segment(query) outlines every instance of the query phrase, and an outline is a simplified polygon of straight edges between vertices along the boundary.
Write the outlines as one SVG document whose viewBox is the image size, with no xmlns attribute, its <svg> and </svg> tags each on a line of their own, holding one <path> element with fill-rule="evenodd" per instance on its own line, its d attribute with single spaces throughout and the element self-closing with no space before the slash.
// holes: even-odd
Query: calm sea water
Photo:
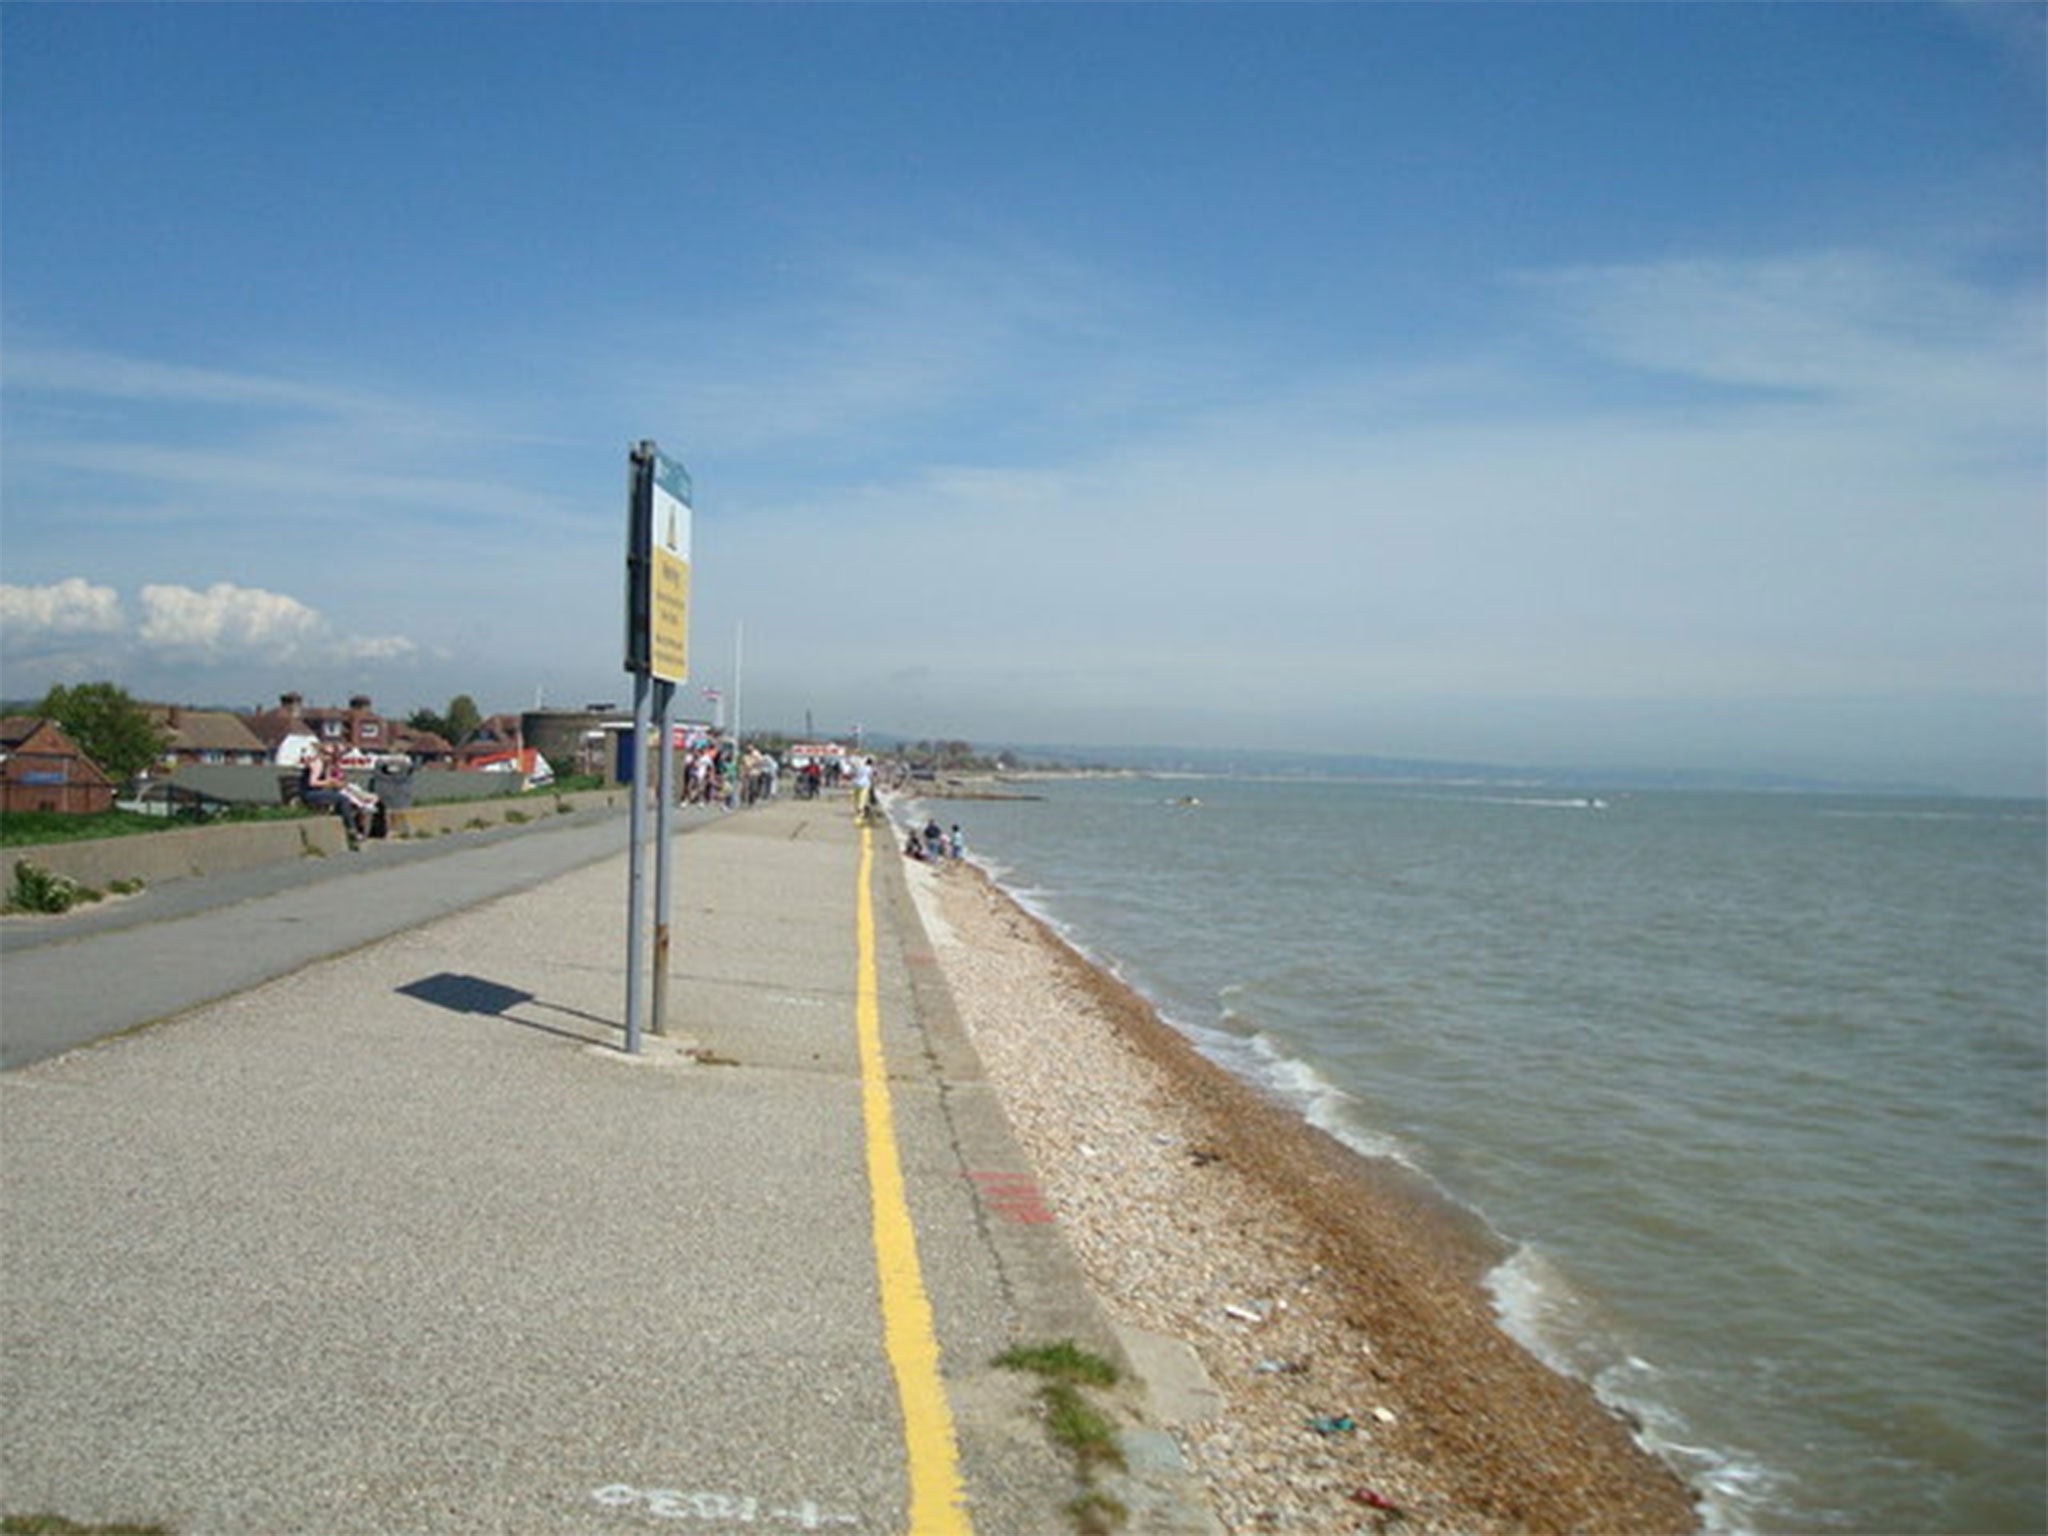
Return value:
<svg viewBox="0 0 2048 1536">
<path fill-rule="evenodd" d="M 1029 786 L 1043 801 L 936 805 L 1007 888 L 1146 993 L 1205 1049 L 1363 1150 L 1406 1160 L 1484 1218 L 1514 1253 L 1491 1278 L 1506 1328 L 1640 1418 L 1652 1443 L 1703 1491 L 1709 1528 L 1753 1531 L 2038 1532 L 2048 1528 L 2048 911 L 2048 825 L 2038 802 L 1648 793 L 1586 801 L 1550 792 L 1303 782 L 1075 780 Z"/>
</svg>

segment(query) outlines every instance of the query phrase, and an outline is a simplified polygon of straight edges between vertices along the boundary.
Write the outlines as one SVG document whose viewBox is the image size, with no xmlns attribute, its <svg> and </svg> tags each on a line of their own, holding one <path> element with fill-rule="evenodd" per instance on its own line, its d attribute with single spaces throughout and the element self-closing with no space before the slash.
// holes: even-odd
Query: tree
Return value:
<svg viewBox="0 0 2048 1536">
<path fill-rule="evenodd" d="M 483 715 L 473 699 L 468 694 L 459 694 L 450 701 L 444 718 L 447 730 L 442 733 L 451 744 L 460 745 L 473 735 L 483 722 Z"/>
<path fill-rule="evenodd" d="M 60 684 L 51 688 L 36 712 L 57 722 L 83 752 L 112 777 L 122 781 L 145 771 L 161 758 L 168 745 L 169 734 L 152 722 L 147 712 L 125 690 L 110 682 L 95 682 L 68 688 Z"/>
<path fill-rule="evenodd" d="M 406 720 L 407 726 L 415 731 L 431 734 L 453 743 L 449 725 L 445 717 L 425 708 L 418 708 Z"/>
</svg>

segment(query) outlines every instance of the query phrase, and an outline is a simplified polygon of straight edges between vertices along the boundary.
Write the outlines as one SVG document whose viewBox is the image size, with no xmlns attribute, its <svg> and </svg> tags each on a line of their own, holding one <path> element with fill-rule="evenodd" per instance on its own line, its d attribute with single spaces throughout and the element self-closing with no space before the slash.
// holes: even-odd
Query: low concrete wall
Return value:
<svg viewBox="0 0 2048 1536">
<path fill-rule="evenodd" d="M 219 799 L 271 807 L 282 803 L 281 784 L 296 778 L 295 769 L 273 765 L 224 765 L 180 764 L 170 776 L 170 781 Z M 409 776 L 409 787 L 415 805 L 517 795 L 518 779 L 512 774 L 421 767 Z M 368 771 L 350 772 L 351 781 L 370 788 L 374 775 Z"/>
<path fill-rule="evenodd" d="M 627 787 L 618 787 L 559 795 L 537 794 L 511 798 L 457 800 L 415 805 L 407 809 L 389 812 L 391 835 L 402 838 L 438 836 L 462 830 L 477 830 L 510 822 L 540 823 L 555 815 L 596 807 L 628 809 Z"/>
<path fill-rule="evenodd" d="M 23 862 L 102 890 L 116 881 L 140 880 L 146 885 L 211 873 L 220 873 L 298 858 L 347 853 L 346 835 L 338 817 L 308 817 L 300 819 L 172 829 L 161 832 L 0 850 L 0 871 L 11 890 L 16 865 Z"/>
<path fill-rule="evenodd" d="M 146 885 L 300 858 L 347 854 L 346 834 L 339 817 L 323 814 L 280 820 L 169 829 L 162 832 L 0 850 L 0 878 L 11 889 L 16 864 L 23 862 L 103 890 L 116 881 L 140 880 Z M 616 788 L 561 796 L 539 795 L 423 806 L 392 814 L 394 838 L 433 837 L 522 821 L 537 826 L 562 813 L 599 807 L 626 809 L 626 789 Z"/>
</svg>

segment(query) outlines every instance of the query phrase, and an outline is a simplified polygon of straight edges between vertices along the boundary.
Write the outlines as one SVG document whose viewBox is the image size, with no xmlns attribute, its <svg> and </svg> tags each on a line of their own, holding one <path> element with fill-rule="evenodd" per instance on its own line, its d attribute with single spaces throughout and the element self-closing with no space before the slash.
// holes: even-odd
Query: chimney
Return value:
<svg viewBox="0 0 2048 1536">
<path fill-rule="evenodd" d="M 366 712 L 370 710 L 372 701 L 370 696 L 363 694 L 359 694 L 351 697 L 349 701 L 349 709 L 356 711 Z"/>
<path fill-rule="evenodd" d="M 280 708 L 289 719 L 295 722 L 301 718 L 302 704 L 302 695 L 295 692 L 288 692 L 280 695 Z"/>
</svg>

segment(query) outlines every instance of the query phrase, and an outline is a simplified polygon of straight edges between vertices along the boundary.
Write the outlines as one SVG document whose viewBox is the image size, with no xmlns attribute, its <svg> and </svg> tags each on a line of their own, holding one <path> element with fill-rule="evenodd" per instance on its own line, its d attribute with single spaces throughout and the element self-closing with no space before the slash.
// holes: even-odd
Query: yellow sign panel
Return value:
<svg viewBox="0 0 2048 1536">
<path fill-rule="evenodd" d="M 687 680 L 688 609 L 690 568 L 687 561 L 658 546 L 653 552 L 652 565 L 650 675 L 658 680 L 673 683 Z"/>
<path fill-rule="evenodd" d="M 649 627 L 648 674 L 661 682 L 680 683 L 688 678 L 687 656 L 692 512 L 687 499 L 688 482 L 679 465 L 658 457 L 650 500 L 648 621 Z"/>
</svg>

